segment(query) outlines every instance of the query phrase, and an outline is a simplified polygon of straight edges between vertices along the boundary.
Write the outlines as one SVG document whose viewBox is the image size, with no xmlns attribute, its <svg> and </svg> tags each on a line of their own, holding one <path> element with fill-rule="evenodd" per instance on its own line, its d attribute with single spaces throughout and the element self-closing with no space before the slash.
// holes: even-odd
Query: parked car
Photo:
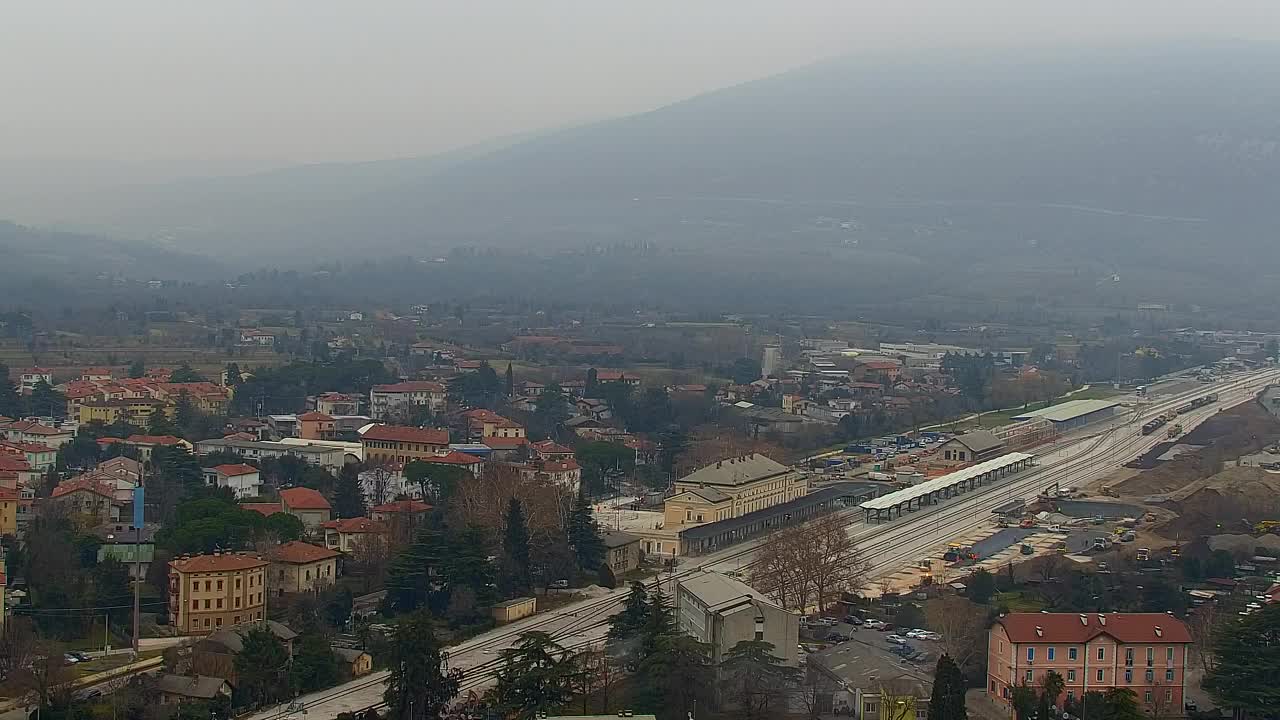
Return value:
<svg viewBox="0 0 1280 720">
<path fill-rule="evenodd" d="M 839 633 L 831 633 L 826 636 L 825 640 L 829 642 L 838 643 L 848 642 L 852 639 L 847 635 Z"/>
<path fill-rule="evenodd" d="M 891 634 L 886 637 L 886 641 L 892 644 L 899 645 L 905 645 L 907 642 L 907 638 L 896 634 Z"/>
<path fill-rule="evenodd" d="M 888 626 L 883 621 L 873 619 L 864 621 L 864 628 L 875 630 L 883 630 Z"/>
<path fill-rule="evenodd" d="M 864 621 L 860 618 L 854 615 L 847 615 L 844 619 L 845 623 L 856 626 L 862 626 Z"/>
<path fill-rule="evenodd" d="M 921 631 L 920 639 L 931 641 L 940 641 L 942 638 L 940 634 L 932 631 Z"/>
<path fill-rule="evenodd" d="M 909 639 L 917 639 L 921 638 L 926 631 L 919 629 L 913 629 L 905 633 L 905 637 Z"/>
<path fill-rule="evenodd" d="M 552 582 L 549 587 L 553 589 L 569 589 L 569 581 L 566 579 L 560 579 Z"/>
</svg>

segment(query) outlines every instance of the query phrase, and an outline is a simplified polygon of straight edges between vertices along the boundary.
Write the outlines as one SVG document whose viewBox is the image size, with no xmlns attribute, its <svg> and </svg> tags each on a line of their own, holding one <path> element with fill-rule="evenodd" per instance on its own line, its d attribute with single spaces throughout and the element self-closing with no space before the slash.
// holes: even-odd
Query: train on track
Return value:
<svg viewBox="0 0 1280 720">
<path fill-rule="evenodd" d="M 1146 422 L 1142 427 L 1142 435 L 1149 435 L 1172 420 L 1176 419 L 1178 415 L 1183 415 L 1214 403 L 1218 401 L 1218 393 L 1211 393 L 1194 399 L 1163 415 Z"/>
</svg>

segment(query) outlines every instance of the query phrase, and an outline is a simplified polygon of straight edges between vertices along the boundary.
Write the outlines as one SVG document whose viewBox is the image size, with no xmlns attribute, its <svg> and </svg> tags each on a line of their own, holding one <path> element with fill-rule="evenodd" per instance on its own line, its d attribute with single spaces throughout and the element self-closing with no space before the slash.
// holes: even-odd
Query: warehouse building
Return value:
<svg viewBox="0 0 1280 720">
<path fill-rule="evenodd" d="M 1022 422 L 1040 419 L 1048 420 L 1057 432 L 1065 432 L 1114 417 L 1119 406 L 1117 402 L 1105 400 L 1075 400 L 1018 415 L 1011 419 L 1016 422 Z"/>
</svg>

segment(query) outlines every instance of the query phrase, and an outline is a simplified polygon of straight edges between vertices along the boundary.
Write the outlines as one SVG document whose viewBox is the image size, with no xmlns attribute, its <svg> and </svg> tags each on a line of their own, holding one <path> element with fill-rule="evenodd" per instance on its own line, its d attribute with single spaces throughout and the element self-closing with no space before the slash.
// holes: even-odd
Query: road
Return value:
<svg viewBox="0 0 1280 720">
<path fill-rule="evenodd" d="M 1037 468 L 893 520 L 868 525 L 859 508 L 842 511 L 849 520 L 849 531 L 872 566 L 872 576 L 891 574 L 957 536 L 990 521 L 992 508 L 1014 499 L 1032 499 L 1051 484 L 1086 486 L 1165 439 L 1163 432 L 1144 437 L 1139 430 L 1142 422 L 1199 396 L 1218 391 L 1220 402 L 1179 417 L 1188 431 L 1220 410 L 1252 398 L 1265 384 L 1280 379 L 1280 370 L 1268 370 L 1238 374 L 1212 384 L 1199 384 L 1188 392 L 1158 397 L 1130 413 L 1074 435 L 1041 452 Z M 627 591 L 622 587 L 602 597 L 579 601 L 557 611 L 541 614 L 494 630 L 450 648 L 448 663 L 464 670 L 463 695 L 469 690 L 482 691 L 492 684 L 501 650 L 510 647 L 518 634 L 530 630 L 546 632 L 566 647 L 577 648 L 601 642 L 607 630 L 607 618 L 619 610 Z M 320 720 L 381 704 L 385 671 L 301 698 L 307 708 L 307 720 Z M 700 569 L 734 570 L 750 566 L 754 548 L 765 539 L 759 538 L 706 555 L 682 559 L 677 569 L 658 578 L 670 596 L 676 579 Z M 250 716 L 250 720 L 282 720 L 290 715 L 284 704 Z"/>
</svg>

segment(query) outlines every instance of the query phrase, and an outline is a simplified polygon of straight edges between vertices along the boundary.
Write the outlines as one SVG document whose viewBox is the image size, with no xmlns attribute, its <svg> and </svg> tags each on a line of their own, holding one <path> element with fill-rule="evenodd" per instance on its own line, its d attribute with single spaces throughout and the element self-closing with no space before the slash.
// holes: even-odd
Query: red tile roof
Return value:
<svg viewBox="0 0 1280 720">
<path fill-rule="evenodd" d="M 255 511 L 265 516 L 269 516 L 275 513 L 283 512 L 283 505 L 280 503 L 240 503 L 239 507 L 243 509 Z"/>
<path fill-rule="evenodd" d="M 430 381 L 406 381 L 398 383 L 378 385 L 374 385 L 371 389 L 375 392 L 397 393 L 418 392 L 433 392 L 442 393 L 446 392 L 446 388 L 442 383 Z"/>
<path fill-rule="evenodd" d="M 1192 639 L 1186 626 L 1182 621 L 1168 614 L 1150 613 L 1079 614 L 1073 613 L 1011 613 L 995 621 L 1003 626 L 1011 641 L 1017 643 L 1061 642 L 1083 644 L 1101 635 L 1108 635 L 1123 643 L 1191 643 Z"/>
<path fill-rule="evenodd" d="M 274 561 L 292 564 L 308 564 L 338 557 L 341 553 L 330 549 L 299 541 L 292 541 L 276 547 L 268 551 L 268 556 Z"/>
<path fill-rule="evenodd" d="M 331 505 L 319 492 L 311 488 L 299 487 L 283 489 L 279 493 L 282 503 L 291 510 L 331 510 Z"/>
<path fill-rule="evenodd" d="M 445 455 L 433 457 L 421 460 L 423 462 L 436 464 L 459 465 L 466 466 L 473 465 L 484 462 L 481 458 L 455 450 L 452 450 Z"/>
<path fill-rule="evenodd" d="M 0 500 L 13 500 L 15 501 L 20 499 L 20 494 L 17 489 L 9 488 L 0 486 Z"/>
<path fill-rule="evenodd" d="M 10 448 L 14 450 L 23 452 L 42 453 L 54 452 L 55 449 L 44 444 L 19 441 L 0 441 L 0 448 Z"/>
<path fill-rule="evenodd" d="M 241 463 L 235 464 L 224 464 L 212 467 L 210 469 L 222 475 L 229 477 L 233 477 L 259 473 L 259 469 L 250 465 Z"/>
<path fill-rule="evenodd" d="M 432 506 L 421 501 L 410 499 L 399 500 L 376 506 L 370 509 L 372 512 L 393 513 L 417 513 L 429 511 Z"/>
<path fill-rule="evenodd" d="M 123 441 L 130 444 L 149 445 L 174 446 L 182 444 L 182 439 L 169 435 L 152 436 L 154 435 L 131 435 Z"/>
<path fill-rule="evenodd" d="M 71 431 L 56 429 L 34 421 L 19 421 L 8 424 L 7 428 L 27 434 L 38 435 L 52 435 L 71 434 Z"/>
<path fill-rule="evenodd" d="M 531 447 L 539 453 L 550 454 L 573 454 L 574 451 L 570 448 L 559 444 L 551 440 L 543 440 L 532 444 Z"/>
<path fill-rule="evenodd" d="M 529 444 L 528 439 L 523 437 L 510 438 L 498 437 L 488 437 L 481 440 L 483 444 L 495 450 L 509 450 Z"/>
<path fill-rule="evenodd" d="M 340 533 L 349 534 L 376 533 L 387 533 L 387 528 L 382 524 L 368 518 L 359 517 L 323 522 L 322 528 L 334 530 Z"/>
<path fill-rule="evenodd" d="M 862 363 L 862 367 L 872 370 L 888 370 L 897 369 L 901 366 L 896 362 L 890 361 L 869 361 Z"/>
<path fill-rule="evenodd" d="M 298 421 L 308 421 L 329 422 L 334 420 L 334 418 L 326 414 L 314 411 L 313 411 L 297 416 Z"/>
<path fill-rule="evenodd" d="M 449 432 L 443 429 L 427 428 L 420 428 L 379 424 L 369 428 L 362 434 L 362 440 L 370 440 L 388 442 L 410 442 L 434 445 L 449 445 Z"/>
<path fill-rule="evenodd" d="M 52 497 L 59 497 L 79 491 L 86 491 L 109 498 L 114 498 L 114 486 L 100 481 L 93 477 L 82 477 L 65 480 L 52 490 Z"/>
<path fill-rule="evenodd" d="M 235 553 L 222 553 L 174 559 L 169 566 L 181 573 L 221 572 L 252 569 L 267 566 L 268 562 L 254 556 Z"/>
</svg>

